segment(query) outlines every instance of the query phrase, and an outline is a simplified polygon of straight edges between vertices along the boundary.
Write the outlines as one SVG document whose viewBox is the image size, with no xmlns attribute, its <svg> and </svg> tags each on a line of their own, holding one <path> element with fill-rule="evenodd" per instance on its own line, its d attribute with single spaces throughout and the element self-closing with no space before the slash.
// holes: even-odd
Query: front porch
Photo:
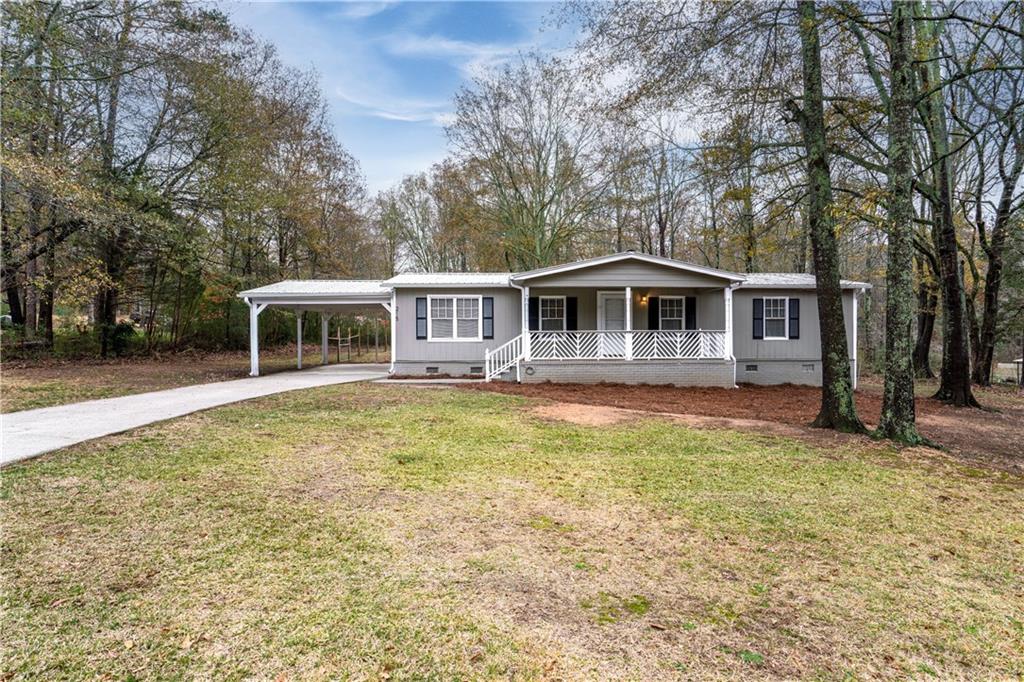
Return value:
<svg viewBox="0 0 1024 682">
<path fill-rule="evenodd" d="M 521 286 L 522 324 L 521 334 L 485 355 L 485 379 L 503 378 L 519 381 L 542 381 L 654 383 L 727 386 L 735 385 L 732 328 L 732 282 L 686 282 L 691 286 L 668 286 L 669 282 L 646 282 L 642 280 L 622 286 L 558 286 L 559 282 Z"/>
</svg>

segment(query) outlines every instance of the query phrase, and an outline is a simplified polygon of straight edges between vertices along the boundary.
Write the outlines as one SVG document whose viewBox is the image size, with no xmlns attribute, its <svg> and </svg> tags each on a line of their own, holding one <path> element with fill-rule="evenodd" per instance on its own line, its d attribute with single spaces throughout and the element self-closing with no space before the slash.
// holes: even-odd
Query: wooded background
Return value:
<svg viewBox="0 0 1024 682">
<path fill-rule="evenodd" d="M 527 54 L 462 88 L 453 102 L 449 159 L 371 198 L 357 164 L 331 129 L 317 77 L 285 67 L 270 46 L 238 27 L 212 5 L 106 0 L 75 3 L 3 3 L 2 132 L 3 146 L 2 287 L 12 323 L 4 341 L 25 338 L 55 352 L 107 354 L 182 347 L 239 348 L 247 343 L 247 317 L 237 291 L 286 278 L 377 278 L 402 270 L 519 270 L 631 248 L 739 272 L 815 270 L 814 228 L 834 242 L 841 275 L 874 284 L 862 307 L 861 366 L 882 371 L 887 344 L 906 338 L 919 377 L 956 363 L 957 348 L 969 354 L 970 380 L 989 383 L 994 359 L 1019 358 L 1024 340 L 1024 228 L 1022 222 L 1024 11 L 1020 3 L 829 2 L 809 3 L 647 2 L 578 3 L 560 8 L 550 20 L 580 24 L 581 42 L 559 58 Z M 821 156 L 831 188 L 826 209 L 815 208 L 815 159 Z M 267 324 L 268 342 L 288 340 L 292 327 L 280 313 Z M 820 131 L 812 124 L 815 45 L 822 112 Z M 886 307 L 894 321 L 894 339 L 885 339 Z M 907 267 L 887 268 L 893 256 Z"/>
</svg>

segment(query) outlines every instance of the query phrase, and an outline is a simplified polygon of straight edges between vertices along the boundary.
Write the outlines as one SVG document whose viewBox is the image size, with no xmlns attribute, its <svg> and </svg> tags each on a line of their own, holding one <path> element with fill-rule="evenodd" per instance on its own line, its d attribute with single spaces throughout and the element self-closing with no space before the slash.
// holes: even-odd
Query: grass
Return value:
<svg viewBox="0 0 1024 682">
<path fill-rule="evenodd" d="M 298 392 L 219 409 L 60 452 L 4 470 L 0 499 L 4 527 L 2 663 L 3 678 L 344 678 L 375 679 L 588 678 L 1012 678 L 1024 675 L 1024 500 L 1020 478 L 883 448 L 822 451 L 794 441 L 725 431 L 691 430 L 654 417 L 612 427 L 588 427 L 536 419 L 520 398 L 473 392 L 359 384 Z"/>
</svg>

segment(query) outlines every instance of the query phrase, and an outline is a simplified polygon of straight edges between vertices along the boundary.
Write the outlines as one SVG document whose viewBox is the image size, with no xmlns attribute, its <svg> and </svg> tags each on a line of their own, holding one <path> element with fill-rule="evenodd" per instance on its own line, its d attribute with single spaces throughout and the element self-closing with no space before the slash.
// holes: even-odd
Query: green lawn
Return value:
<svg viewBox="0 0 1024 682">
<path fill-rule="evenodd" d="M 588 427 L 537 419 L 522 399 L 477 392 L 371 385 L 349 385 L 283 395 L 219 409 L 67 450 L 4 470 L 2 483 L 3 679 L 115 678 L 311 679 L 652 678 L 935 678 L 1006 679 L 1024 675 L 1024 484 L 1008 474 L 961 468 L 950 460 L 878 447 L 822 451 L 792 440 L 687 428 L 654 417 L 616 426 Z"/>
</svg>

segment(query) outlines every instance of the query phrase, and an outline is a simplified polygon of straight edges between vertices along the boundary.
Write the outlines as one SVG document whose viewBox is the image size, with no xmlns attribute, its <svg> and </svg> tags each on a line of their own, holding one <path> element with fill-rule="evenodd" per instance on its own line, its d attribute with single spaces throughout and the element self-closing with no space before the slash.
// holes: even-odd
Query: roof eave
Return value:
<svg viewBox="0 0 1024 682">
<path fill-rule="evenodd" d="M 671 259 L 658 257 L 648 254 L 631 253 L 627 252 L 608 255 L 591 259 L 569 263 L 513 274 L 509 280 L 519 282 L 581 269 L 585 269 L 625 260 L 636 260 L 684 271 L 691 272 L 735 282 L 742 282 L 744 277 L 738 274 L 725 271 L 682 262 Z"/>
</svg>

